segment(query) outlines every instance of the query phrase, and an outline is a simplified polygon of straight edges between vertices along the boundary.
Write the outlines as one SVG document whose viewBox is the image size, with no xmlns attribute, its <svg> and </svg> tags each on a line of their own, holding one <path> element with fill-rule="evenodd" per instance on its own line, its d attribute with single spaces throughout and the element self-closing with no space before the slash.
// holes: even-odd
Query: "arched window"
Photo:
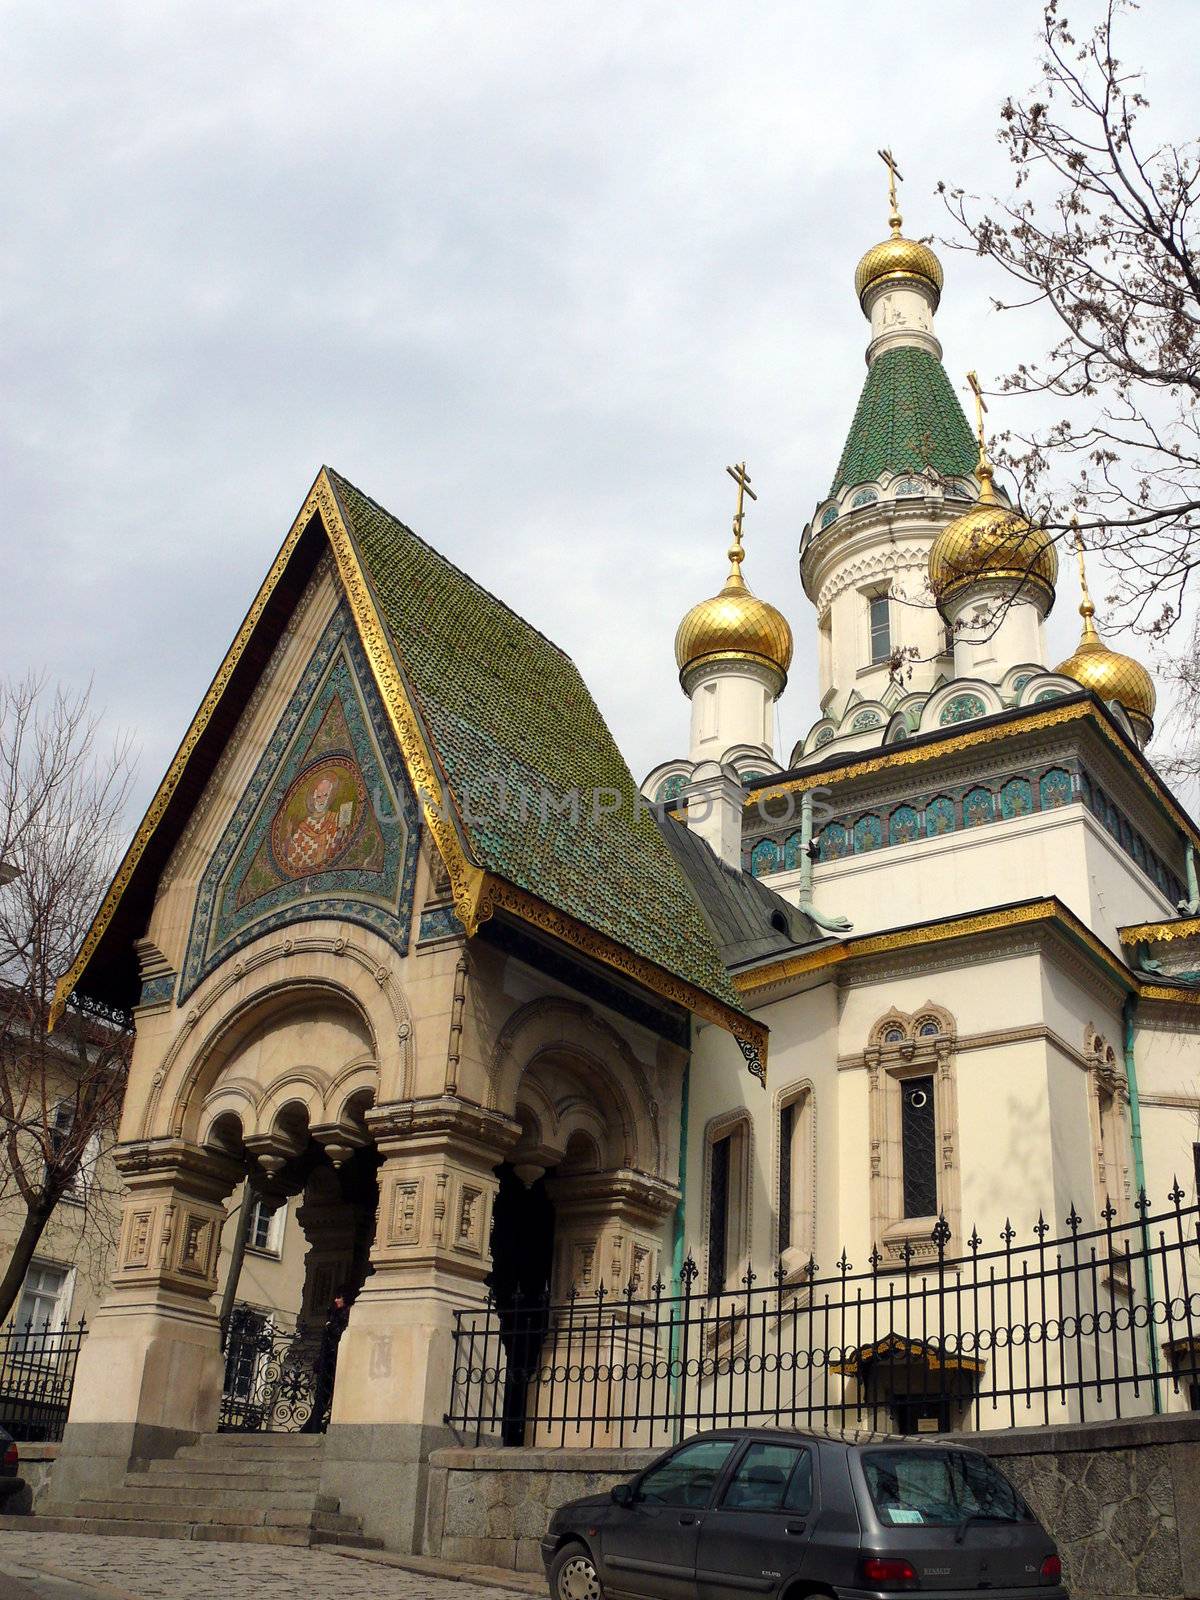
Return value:
<svg viewBox="0 0 1200 1600">
<path fill-rule="evenodd" d="M 990 790 L 982 787 L 977 787 L 968 791 L 963 800 L 963 819 L 964 827 L 971 827 L 993 822 L 995 817 L 994 798 Z"/>
<path fill-rule="evenodd" d="M 780 867 L 780 848 L 774 840 L 762 839 L 751 850 L 751 874 L 760 877 L 778 871 Z"/>
<path fill-rule="evenodd" d="M 837 822 L 831 822 L 824 827 L 819 837 L 819 860 L 823 862 L 845 858 L 850 852 L 850 837 L 845 826 Z"/>
<path fill-rule="evenodd" d="M 655 804 L 664 804 L 677 798 L 687 786 L 689 779 L 686 773 L 671 774 L 661 782 L 655 794 Z"/>
<path fill-rule="evenodd" d="M 955 805 L 948 796 L 938 796 L 927 803 L 925 810 L 925 829 L 927 837 L 932 837 L 955 830 L 956 824 Z"/>
<path fill-rule="evenodd" d="M 857 492 L 852 499 L 851 508 L 858 509 L 876 503 L 879 497 L 875 490 L 864 489 Z"/>
<path fill-rule="evenodd" d="M 777 1227 L 776 1256 L 781 1258 L 789 1251 L 794 1253 L 785 1265 L 789 1278 L 798 1276 L 815 1252 L 816 1137 L 814 1093 L 809 1083 L 784 1090 L 777 1102 L 778 1167 L 777 1172 Z"/>
<path fill-rule="evenodd" d="M 1022 777 L 1017 777 L 1006 782 L 1001 789 L 999 800 L 1001 816 L 1006 819 L 1020 816 L 1030 813 L 1033 808 L 1033 797 L 1032 786 L 1028 780 Z"/>
<path fill-rule="evenodd" d="M 784 870 L 792 870 L 802 864 L 802 841 L 800 831 L 795 831 L 784 841 L 782 866 Z"/>
<path fill-rule="evenodd" d="M 939 725 L 946 726 L 980 717 L 986 714 L 986 704 L 980 696 L 973 694 L 961 694 L 953 697 L 944 705 L 939 716 Z"/>
<path fill-rule="evenodd" d="M 749 1252 L 751 1160 L 751 1127 L 748 1113 L 741 1111 L 715 1119 L 706 1129 L 705 1192 L 707 1224 L 705 1285 L 709 1297 L 736 1287 L 747 1268 Z"/>
<path fill-rule="evenodd" d="M 921 481 L 913 478 L 908 478 L 899 481 L 894 487 L 895 498 L 919 497 L 924 495 L 925 489 Z"/>
<path fill-rule="evenodd" d="M 1042 810 L 1055 809 L 1069 803 L 1071 799 L 1071 776 L 1065 769 L 1053 768 L 1043 773 L 1039 781 L 1039 799 Z M 1088 791 L 1090 797 L 1090 785 Z"/>
<path fill-rule="evenodd" d="M 852 732 L 868 731 L 877 728 L 881 725 L 882 719 L 878 713 L 872 710 L 865 710 L 858 713 L 853 720 L 851 727 Z"/>
<path fill-rule="evenodd" d="M 898 807 L 891 813 L 889 820 L 889 843 L 894 844 L 911 842 L 920 836 L 921 828 L 921 820 L 916 808 L 906 804 Z"/>
<path fill-rule="evenodd" d="M 838 509 L 836 505 L 831 505 L 825 510 L 820 520 L 820 528 L 823 530 L 832 524 L 838 517 Z"/>
<path fill-rule="evenodd" d="M 854 827 L 854 845 L 856 853 L 864 853 L 879 848 L 882 843 L 882 828 L 880 819 L 877 815 L 869 814 L 859 818 Z"/>
</svg>

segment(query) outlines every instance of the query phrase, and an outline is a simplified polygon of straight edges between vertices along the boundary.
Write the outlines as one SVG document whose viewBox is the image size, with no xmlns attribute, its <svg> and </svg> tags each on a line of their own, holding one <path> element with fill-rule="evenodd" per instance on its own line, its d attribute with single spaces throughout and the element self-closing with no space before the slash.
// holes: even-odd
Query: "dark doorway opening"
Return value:
<svg viewBox="0 0 1200 1600">
<path fill-rule="evenodd" d="M 492 1269 L 487 1280 L 496 1306 L 500 1339 L 506 1362 L 500 1437 L 505 1445 L 524 1444 L 527 1393 L 536 1371 L 548 1327 L 556 1216 L 544 1173 L 527 1184 L 507 1161 L 496 1168 L 499 1187 L 493 1211 L 491 1243 Z"/>
</svg>

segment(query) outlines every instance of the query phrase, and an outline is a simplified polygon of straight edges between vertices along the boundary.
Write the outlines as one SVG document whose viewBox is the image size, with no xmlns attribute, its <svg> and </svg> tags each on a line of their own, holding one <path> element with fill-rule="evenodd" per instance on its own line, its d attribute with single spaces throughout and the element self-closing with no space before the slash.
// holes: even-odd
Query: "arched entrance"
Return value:
<svg viewBox="0 0 1200 1600">
<path fill-rule="evenodd" d="M 623 1039 L 585 1006 L 550 998 L 522 1009 L 505 1030 L 491 1071 L 495 1106 L 516 1119 L 521 1133 L 495 1174 L 499 1182 L 491 1234 L 493 1325 L 498 1347 L 496 1413 L 492 1426 L 506 1445 L 549 1442 L 546 1421 L 554 1393 L 561 1400 L 568 1374 L 595 1358 L 582 1349 L 588 1306 L 647 1291 L 657 1278 L 679 1192 L 663 1173 L 659 1113 L 646 1072 Z"/>
<path fill-rule="evenodd" d="M 351 1309 L 371 1271 L 369 1257 L 375 1234 L 379 1192 L 376 1174 L 382 1158 L 368 1136 L 364 1119 L 371 1100 L 365 1093 L 344 1114 L 343 1142 L 323 1144 L 313 1137 L 304 1106 L 292 1102 L 281 1108 L 271 1131 L 246 1138 L 235 1114 L 226 1112 L 215 1122 L 208 1137 L 226 1159 L 237 1163 L 244 1175 L 237 1227 L 221 1303 L 221 1333 L 225 1365 L 218 1430 L 223 1431 L 323 1431 L 328 1424 L 340 1339 Z M 305 1244 L 301 1281 L 280 1277 L 291 1292 L 277 1293 L 269 1307 L 239 1293 L 249 1222 L 293 1203 Z"/>
</svg>

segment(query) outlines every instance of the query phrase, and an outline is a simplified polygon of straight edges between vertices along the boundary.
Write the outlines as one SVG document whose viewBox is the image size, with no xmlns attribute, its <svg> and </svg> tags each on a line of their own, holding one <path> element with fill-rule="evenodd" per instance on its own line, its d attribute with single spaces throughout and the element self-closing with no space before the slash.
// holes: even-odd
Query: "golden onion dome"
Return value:
<svg viewBox="0 0 1200 1600">
<path fill-rule="evenodd" d="M 933 291 L 933 310 L 937 309 L 944 281 L 942 266 L 934 251 L 926 244 L 903 237 L 900 230 L 902 220 L 898 212 L 893 211 L 891 218 L 891 237 L 870 248 L 859 261 L 855 275 L 855 292 L 862 306 L 868 289 L 879 282 L 908 279 L 918 280 Z"/>
<path fill-rule="evenodd" d="M 1059 563 L 1051 536 L 1000 502 L 993 487 L 993 468 L 982 454 L 976 470 L 982 484 L 979 498 L 971 508 L 942 529 L 931 548 L 928 561 L 929 582 L 939 606 L 943 611 L 947 602 L 962 591 L 982 581 L 999 579 L 1019 582 L 1042 594 L 1047 614 L 1053 604 Z"/>
<path fill-rule="evenodd" d="M 741 575 L 740 566 L 745 554 L 736 539 L 728 554 L 732 567 L 720 593 L 693 606 L 681 621 L 675 637 L 675 655 L 681 678 L 692 668 L 713 661 L 754 661 L 773 667 L 785 680 L 793 652 L 793 636 L 787 620 L 775 607 L 752 594 Z"/>
<path fill-rule="evenodd" d="M 1133 658 L 1111 649 L 1104 644 L 1094 625 L 1095 609 L 1088 590 L 1084 567 L 1082 542 L 1077 531 L 1076 539 L 1079 556 L 1082 602 L 1079 609 L 1083 622 L 1081 639 L 1073 654 L 1055 669 L 1060 674 L 1068 676 L 1106 701 L 1117 701 L 1136 723 L 1143 723 L 1146 738 L 1152 731 L 1157 698 L 1154 683 L 1148 670 Z"/>
</svg>

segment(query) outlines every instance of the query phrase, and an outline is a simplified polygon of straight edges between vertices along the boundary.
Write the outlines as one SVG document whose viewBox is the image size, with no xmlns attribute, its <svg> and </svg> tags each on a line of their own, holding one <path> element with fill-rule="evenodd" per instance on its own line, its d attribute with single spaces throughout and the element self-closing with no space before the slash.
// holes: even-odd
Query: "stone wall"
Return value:
<svg viewBox="0 0 1200 1600">
<path fill-rule="evenodd" d="M 986 1450 L 1015 1482 L 1057 1542 L 1071 1594 L 1101 1600 L 1189 1600 L 1200 1595 L 1200 1414 L 1185 1414 L 1120 1423 L 1092 1424 L 977 1434 L 969 1441 Z"/>
<path fill-rule="evenodd" d="M 989 1432 L 955 1438 L 987 1451 L 1014 1480 L 1058 1543 L 1071 1593 L 1089 1600 L 1200 1600 L 1200 1415 L 1187 1414 L 1128 1422 Z M 659 1453 L 645 1450 L 457 1449 L 438 1450 L 431 1455 L 424 1551 L 450 1560 L 540 1571 L 539 1541 L 553 1509 L 571 1498 L 603 1491 L 632 1476 Z"/>
</svg>

